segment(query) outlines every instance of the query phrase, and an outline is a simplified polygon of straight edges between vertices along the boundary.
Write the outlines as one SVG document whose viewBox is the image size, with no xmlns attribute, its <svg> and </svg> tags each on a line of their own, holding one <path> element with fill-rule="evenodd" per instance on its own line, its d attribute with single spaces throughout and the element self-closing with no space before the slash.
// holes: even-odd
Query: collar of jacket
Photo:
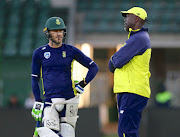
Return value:
<svg viewBox="0 0 180 137">
<path fill-rule="evenodd" d="M 141 31 L 148 31 L 148 28 L 143 27 L 140 29 L 132 30 L 134 29 L 130 28 L 129 29 L 128 40 L 130 37 L 130 36 Z"/>
</svg>

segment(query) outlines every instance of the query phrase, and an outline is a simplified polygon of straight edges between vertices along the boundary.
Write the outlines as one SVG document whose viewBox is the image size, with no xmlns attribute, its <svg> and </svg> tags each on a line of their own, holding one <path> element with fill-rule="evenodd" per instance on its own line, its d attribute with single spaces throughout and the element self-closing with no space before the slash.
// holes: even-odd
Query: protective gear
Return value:
<svg viewBox="0 0 180 137">
<path fill-rule="evenodd" d="M 60 130 L 59 124 L 60 122 L 59 118 L 59 114 L 55 108 L 56 107 L 51 106 L 47 106 L 46 108 L 45 106 L 44 113 L 43 121 L 44 127 L 45 127 L 58 131 Z"/>
<path fill-rule="evenodd" d="M 51 37 L 51 36 L 49 32 L 49 30 L 64 30 L 64 38 L 66 35 L 67 30 L 64 22 L 60 17 L 52 17 L 48 19 L 45 24 L 45 29 L 43 31 L 48 39 Z"/>
<path fill-rule="evenodd" d="M 35 120 L 37 121 L 41 121 L 42 119 L 42 112 L 44 107 L 44 103 L 36 101 L 33 106 L 32 112 L 31 113 Z"/>
<path fill-rule="evenodd" d="M 59 137 L 55 132 L 50 129 L 46 127 L 41 127 L 36 129 L 38 133 L 39 136 L 42 137 Z"/>
<path fill-rule="evenodd" d="M 79 94 L 82 94 L 84 92 L 84 88 L 87 84 L 86 85 L 85 80 L 83 80 L 75 84 L 75 88 Z"/>
<path fill-rule="evenodd" d="M 75 86 L 76 91 L 77 89 L 77 93 L 82 94 L 83 94 L 84 90 L 84 88 L 83 88 L 78 84 L 76 85 Z"/>
<path fill-rule="evenodd" d="M 70 125 L 66 123 L 61 123 L 60 125 L 60 129 L 61 129 L 59 133 L 61 134 L 59 135 L 62 135 L 64 137 L 75 137 L 75 132 L 74 128 Z"/>
<path fill-rule="evenodd" d="M 65 134 L 64 132 L 68 131 L 70 130 L 72 134 L 74 130 L 75 129 L 71 130 L 69 126 L 72 126 L 72 128 L 75 128 L 78 116 L 77 117 L 78 109 L 79 99 L 79 95 L 78 95 L 73 98 L 68 100 L 66 100 L 62 98 L 56 98 L 52 99 L 52 102 L 54 103 L 46 103 L 52 105 L 50 106 L 45 107 L 44 111 L 44 115 L 43 119 L 44 127 L 45 127 L 58 131 L 62 132 L 60 131 L 60 126 L 62 123 L 60 125 L 59 112 L 58 114 L 57 110 L 62 111 L 63 107 L 64 109 L 64 104 L 66 104 L 66 112 L 65 117 L 63 117 L 61 118 L 61 122 L 66 122 L 66 124 L 70 124 L 69 125 L 67 130 L 63 129 L 65 131 L 62 131 L 63 133 L 65 135 L 67 134 L 68 135 L 68 133 Z M 72 137 L 74 137 L 76 135 L 73 136 Z M 64 136 L 62 137 L 66 137 L 66 136 Z M 70 137 L 71 136 L 67 136 L 68 137 Z M 63 128 L 65 127 L 64 125 Z"/>
<path fill-rule="evenodd" d="M 64 106 L 64 104 L 59 104 L 59 102 L 64 102 L 66 100 L 63 98 L 53 98 L 51 99 L 52 101 L 53 104 L 54 102 L 56 110 L 59 112 L 61 112 L 63 110 Z"/>
<path fill-rule="evenodd" d="M 61 118 L 61 122 L 65 122 L 71 125 L 75 128 L 77 120 L 79 116 L 77 116 L 78 110 L 79 99 L 79 95 L 75 96 L 74 98 L 67 100 L 66 101 L 66 112 L 65 117 L 63 117 Z"/>
</svg>

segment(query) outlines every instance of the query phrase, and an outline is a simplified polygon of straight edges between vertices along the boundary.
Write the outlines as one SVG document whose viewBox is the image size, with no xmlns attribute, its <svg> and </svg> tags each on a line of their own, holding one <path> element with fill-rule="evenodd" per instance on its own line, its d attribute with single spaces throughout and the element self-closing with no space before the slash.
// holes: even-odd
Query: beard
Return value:
<svg viewBox="0 0 180 137">
<path fill-rule="evenodd" d="M 60 45 L 62 42 L 63 37 L 53 37 L 52 36 L 51 41 L 57 45 Z"/>
<path fill-rule="evenodd" d="M 129 32 L 129 27 L 125 26 L 124 25 L 124 30 L 127 32 Z"/>
</svg>

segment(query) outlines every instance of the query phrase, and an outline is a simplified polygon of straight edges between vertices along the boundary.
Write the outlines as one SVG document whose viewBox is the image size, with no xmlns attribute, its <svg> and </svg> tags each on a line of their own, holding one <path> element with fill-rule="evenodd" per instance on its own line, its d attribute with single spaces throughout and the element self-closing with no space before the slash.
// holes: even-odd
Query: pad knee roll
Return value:
<svg viewBox="0 0 180 137">
<path fill-rule="evenodd" d="M 46 127 L 41 127 L 36 129 L 38 133 L 39 136 L 42 137 L 59 137 L 57 134 L 50 129 Z"/>
<path fill-rule="evenodd" d="M 69 124 L 65 123 L 61 123 L 60 126 L 60 135 L 64 137 L 75 137 L 75 131 L 73 127 Z"/>
</svg>

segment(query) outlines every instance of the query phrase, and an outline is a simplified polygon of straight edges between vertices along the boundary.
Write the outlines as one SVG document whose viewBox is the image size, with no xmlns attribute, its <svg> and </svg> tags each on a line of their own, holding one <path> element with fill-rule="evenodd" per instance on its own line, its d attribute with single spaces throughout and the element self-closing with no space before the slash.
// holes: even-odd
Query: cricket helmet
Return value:
<svg viewBox="0 0 180 137">
<path fill-rule="evenodd" d="M 59 17 L 52 17 L 50 18 L 46 21 L 44 30 L 43 31 L 48 38 L 49 38 L 49 32 L 47 31 L 52 30 L 64 30 L 64 33 L 66 33 L 66 27 L 64 22 L 63 19 L 62 19 Z"/>
</svg>

